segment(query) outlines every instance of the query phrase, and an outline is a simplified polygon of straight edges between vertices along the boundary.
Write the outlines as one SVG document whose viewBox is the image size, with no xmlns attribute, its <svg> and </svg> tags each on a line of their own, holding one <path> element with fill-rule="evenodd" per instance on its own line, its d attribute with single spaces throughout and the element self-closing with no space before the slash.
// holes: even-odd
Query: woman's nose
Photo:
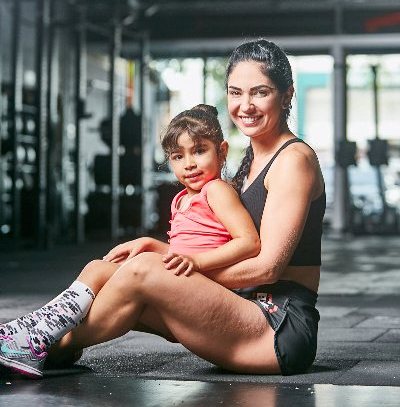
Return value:
<svg viewBox="0 0 400 407">
<path fill-rule="evenodd" d="M 241 110 L 244 112 L 248 112 L 253 110 L 254 108 L 254 104 L 252 103 L 252 99 L 250 95 L 243 95 L 243 97 L 241 101 Z"/>
</svg>

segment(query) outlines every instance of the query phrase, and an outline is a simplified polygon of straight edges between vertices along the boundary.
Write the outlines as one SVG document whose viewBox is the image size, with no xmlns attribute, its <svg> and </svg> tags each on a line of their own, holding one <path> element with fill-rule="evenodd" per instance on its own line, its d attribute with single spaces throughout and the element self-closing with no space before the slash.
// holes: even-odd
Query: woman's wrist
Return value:
<svg viewBox="0 0 400 407">
<path fill-rule="evenodd" d="M 151 237 L 143 237 L 142 243 L 143 251 L 152 252 L 154 252 L 162 254 L 166 253 L 167 251 L 168 244 L 166 243 Z"/>
<path fill-rule="evenodd" d="M 155 239 L 154 239 L 150 237 L 140 237 L 142 238 L 137 239 L 141 241 L 141 245 L 143 249 L 143 251 L 154 251 L 155 247 Z"/>
</svg>

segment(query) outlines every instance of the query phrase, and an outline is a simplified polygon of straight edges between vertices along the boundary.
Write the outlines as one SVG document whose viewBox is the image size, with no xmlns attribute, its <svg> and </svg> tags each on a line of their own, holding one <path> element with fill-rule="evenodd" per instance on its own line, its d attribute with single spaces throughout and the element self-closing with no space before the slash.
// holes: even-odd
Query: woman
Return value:
<svg viewBox="0 0 400 407">
<path fill-rule="evenodd" d="M 226 79 L 229 113 L 234 123 L 250 140 L 250 147 L 233 181 L 260 234 L 261 250 L 257 256 L 204 274 L 176 275 L 173 268 L 166 269 L 161 253 L 169 251 L 166 244 L 153 239 L 136 240 L 114 248 L 105 258 L 88 264 L 78 278 L 97 295 L 84 322 L 61 339 L 54 351 L 70 354 L 83 348 L 118 337 L 133 329 L 151 332 L 180 343 L 197 355 L 227 369 L 243 373 L 274 373 L 291 374 L 303 372 L 311 365 L 315 357 L 319 315 L 315 307 L 320 271 L 322 220 L 325 208 L 324 183 L 315 153 L 289 130 L 287 123 L 293 92 L 293 83 L 290 65 L 284 52 L 274 44 L 263 39 L 243 44 L 233 51 L 228 63 Z M 117 263 L 129 257 L 122 265 Z"/>
</svg>

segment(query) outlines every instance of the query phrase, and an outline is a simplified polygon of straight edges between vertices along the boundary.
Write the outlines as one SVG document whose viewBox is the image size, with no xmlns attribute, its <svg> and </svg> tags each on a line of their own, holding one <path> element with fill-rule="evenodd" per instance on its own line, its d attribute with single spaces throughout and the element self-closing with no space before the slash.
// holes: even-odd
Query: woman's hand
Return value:
<svg viewBox="0 0 400 407">
<path fill-rule="evenodd" d="M 111 249 L 103 258 L 103 260 L 118 264 L 121 264 L 130 259 L 141 253 L 149 250 L 150 239 L 145 237 L 137 239 L 120 244 Z"/>
<path fill-rule="evenodd" d="M 174 253 L 170 253 L 162 257 L 162 259 L 165 264 L 165 268 L 168 270 L 174 269 L 173 272 L 176 276 L 182 273 L 186 276 L 189 276 L 190 273 L 194 271 L 199 271 L 200 268 L 195 259 L 196 258 L 186 255 L 181 255 Z"/>
</svg>

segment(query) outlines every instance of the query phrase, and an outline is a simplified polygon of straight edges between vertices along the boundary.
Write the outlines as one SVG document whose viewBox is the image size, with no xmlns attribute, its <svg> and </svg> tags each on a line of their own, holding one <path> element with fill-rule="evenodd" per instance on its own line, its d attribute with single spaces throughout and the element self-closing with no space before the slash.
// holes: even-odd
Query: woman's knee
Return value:
<svg viewBox="0 0 400 407">
<path fill-rule="evenodd" d="M 89 286 L 93 291 L 98 292 L 102 287 L 110 278 L 114 274 L 118 267 L 118 265 L 108 262 L 101 260 L 92 260 L 84 267 L 78 277 L 78 280 L 83 282 Z"/>
<path fill-rule="evenodd" d="M 100 260 L 94 259 L 96 260 L 92 260 L 88 263 L 85 266 L 82 270 L 80 274 L 80 276 L 94 275 L 100 275 L 104 274 L 106 265 L 107 262 Z"/>
<path fill-rule="evenodd" d="M 148 285 L 149 281 L 152 280 L 153 275 L 159 270 L 161 262 L 160 254 L 146 252 L 138 255 L 123 264 L 119 269 L 115 279 L 122 285 L 127 284 L 136 288 L 137 289 L 141 289 Z"/>
</svg>

